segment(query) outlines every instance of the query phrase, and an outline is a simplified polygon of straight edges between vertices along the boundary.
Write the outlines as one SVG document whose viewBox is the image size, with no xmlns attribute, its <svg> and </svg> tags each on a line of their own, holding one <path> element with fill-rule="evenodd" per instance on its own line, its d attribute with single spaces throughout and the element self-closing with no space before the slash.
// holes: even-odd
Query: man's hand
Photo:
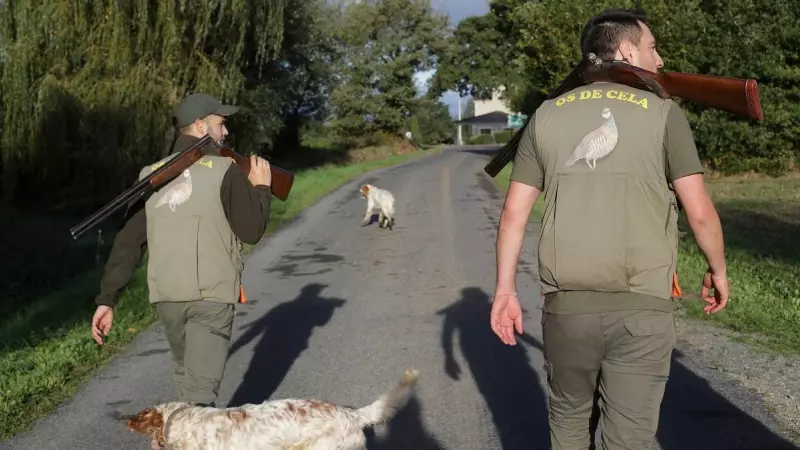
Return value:
<svg viewBox="0 0 800 450">
<path fill-rule="evenodd" d="M 516 329 L 517 333 L 522 334 L 523 330 L 522 313 L 520 305 L 515 293 L 507 294 L 496 294 L 492 304 L 490 321 L 492 329 L 497 336 L 507 345 L 516 345 L 516 339 L 513 331 Z"/>
<path fill-rule="evenodd" d="M 725 275 L 715 275 L 709 268 L 704 277 L 701 290 L 701 298 L 709 304 L 704 307 L 705 314 L 712 314 L 720 311 L 725 308 L 729 297 L 729 290 L 728 281 Z M 712 297 L 710 290 L 714 288 L 714 293 Z"/>
<path fill-rule="evenodd" d="M 94 339 L 99 345 L 103 345 L 103 341 L 102 337 L 108 335 L 111 329 L 113 321 L 113 308 L 103 305 L 99 305 L 97 308 L 93 317 L 91 326 L 92 330 L 92 335 Z"/>
<path fill-rule="evenodd" d="M 272 182 L 270 164 L 265 159 L 255 155 L 251 155 L 250 158 L 251 167 L 248 177 L 253 186 L 263 185 L 267 186 L 271 186 L 271 180 Z"/>
</svg>

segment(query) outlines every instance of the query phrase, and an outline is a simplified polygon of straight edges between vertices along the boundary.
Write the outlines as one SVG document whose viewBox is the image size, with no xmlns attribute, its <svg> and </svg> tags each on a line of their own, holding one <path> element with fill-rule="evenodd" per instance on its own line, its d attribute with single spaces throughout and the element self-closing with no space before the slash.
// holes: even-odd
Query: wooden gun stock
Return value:
<svg viewBox="0 0 800 450">
<path fill-rule="evenodd" d="M 195 148 L 185 152 L 174 158 L 174 163 L 170 162 L 163 172 L 155 174 L 150 180 L 150 184 L 154 187 L 159 186 L 168 182 L 177 176 L 186 168 L 198 160 L 203 156 L 203 152 L 199 148 Z M 286 201 L 293 186 L 294 174 L 274 165 L 270 164 L 270 169 L 272 177 L 271 190 L 272 194 L 282 201 Z M 244 173 L 249 175 L 250 171 L 250 158 L 242 155 L 238 153 L 226 146 L 219 146 L 220 155 L 231 158 L 234 162 Z"/>
<path fill-rule="evenodd" d="M 654 73 L 620 61 L 611 61 L 587 66 L 583 63 L 576 67 L 554 92 L 549 95 L 549 100 L 571 90 L 595 81 L 604 81 L 620 83 L 634 88 L 651 91 L 663 99 L 676 97 L 714 109 L 720 110 L 761 122 L 763 117 L 756 80 L 676 72 Z M 526 123 L 498 152 L 483 169 L 492 179 L 508 164 L 514 159 L 522 133 L 529 123 Z"/>
<path fill-rule="evenodd" d="M 270 169 L 272 178 L 271 191 L 274 196 L 283 201 L 286 201 L 293 186 L 294 174 L 272 164 L 270 164 Z M 220 148 L 220 155 L 232 158 L 235 164 L 248 175 L 250 172 L 250 158 L 240 154 L 227 147 L 224 146 Z"/>
<path fill-rule="evenodd" d="M 664 99 L 676 97 L 714 109 L 720 110 L 761 122 L 763 117 L 756 80 L 676 72 L 655 73 L 620 61 L 603 62 L 598 68 L 590 67 L 587 71 L 587 78 L 591 81 L 611 81 L 644 90 L 649 90 Z"/>
</svg>

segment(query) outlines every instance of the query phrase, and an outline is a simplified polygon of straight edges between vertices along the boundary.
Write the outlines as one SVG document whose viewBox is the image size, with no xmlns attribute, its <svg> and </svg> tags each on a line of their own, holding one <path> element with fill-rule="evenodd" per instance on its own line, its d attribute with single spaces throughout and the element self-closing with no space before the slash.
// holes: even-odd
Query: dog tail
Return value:
<svg viewBox="0 0 800 450">
<path fill-rule="evenodd" d="M 370 427 L 385 422 L 392 418 L 407 402 L 410 397 L 419 375 L 419 371 L 415 370 L 407 370 L 398 384 L 392 389 L 370 405 L 361 408 L 355 411 L 360 420 L 360 427 Z"/>
</svg>

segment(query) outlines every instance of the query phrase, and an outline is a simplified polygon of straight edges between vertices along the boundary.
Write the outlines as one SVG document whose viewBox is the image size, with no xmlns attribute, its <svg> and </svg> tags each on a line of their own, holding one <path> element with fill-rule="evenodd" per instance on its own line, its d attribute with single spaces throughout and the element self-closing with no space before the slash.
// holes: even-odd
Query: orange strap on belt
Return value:
<svg viewBox="0 0 800 450">
<path fill-rule="evenodd" d="M 241 304 L 247 303 L 247 298 L 245 292 L 243 288 L 243 285 L 240 285 L 239 299 L 239 303 L 243 303 Z"/>
<path fill-rule="evenodd" d="M 673 297 L 678 298 L 682 297 L 682 290 L 679 284 L 678 279 L 677 272 L 673 274 L 673 280 L 672 295 Z"/>
</svg>

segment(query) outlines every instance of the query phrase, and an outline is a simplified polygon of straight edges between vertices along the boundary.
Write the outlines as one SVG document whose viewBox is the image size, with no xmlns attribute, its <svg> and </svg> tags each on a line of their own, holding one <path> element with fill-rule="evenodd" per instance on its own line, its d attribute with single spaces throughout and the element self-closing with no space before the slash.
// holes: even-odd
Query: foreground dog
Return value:
<svg viewBox="0 0 800 450">
<path fill-rule="evenodd" d="M 377 208 L 379 211 L 379 225 L 381 228 L 388 227 L 391 231 L 394 224 L 395 204 L 395 197 L 388 191 L 369 184 L 364 184 L 359 189 L 362 196 L 367 199 L 367 205 L 364 218 L 361 225 L 365 226 L 369 224 L 372 212 Z"/>
<path fill-rule="evenodd" d="M 153 437 L 163 447 L 170 450 L 232 450 L 237 449 L 280 450 L 357 450 L 366 448 L 366 440 L 363 429 L 389 420 L 408 400 L 418 377 L 418 370 L 407 370 L 398 385 L 370 405 L 357 409 L 314 400 L 296 399 L 273 400 L 258 404 L 249 404 L 234 408 L 197 407 L 187 403 L 175 402 L 162 404 L 144 410 L 128 420 L 128 429 Z"/>
</svg>

